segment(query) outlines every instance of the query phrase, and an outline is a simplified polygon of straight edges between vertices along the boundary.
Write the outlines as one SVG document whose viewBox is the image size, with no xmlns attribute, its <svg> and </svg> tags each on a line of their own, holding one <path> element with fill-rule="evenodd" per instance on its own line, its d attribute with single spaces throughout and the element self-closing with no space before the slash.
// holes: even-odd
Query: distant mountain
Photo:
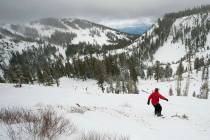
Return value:
<svg viewBox="0 0 210 140">
<path fill-rule="evenodd" d="M 62 49 L 63 57 L 66 57 L 65 51 L 71 54 L 71 56 L 78 53 L 83 54 L 94 53 L 102 51 L 111 50 L 118 48 L 122 48 L 129 44 L 136 38 L 134 35 L 130 35 L 108 27 L 85 20 L 81 19 L 61 18 L 44 18 L 42 19 L 22 24 L 6 24 L 0 25 L 0 54 L 2 54 L 0 57 L 0 63 L 8 63 L 11 53 L 17 52 L 22 53 L 21 52 L 33 47 L 37 48 L 45 44 L 53 45 L 57 48 Z"/>
<path fill-rule="evenodd" d="M 142 25 L 137 25 L 128 27 L 118 28 L 119 31 L 125 32 L 131 34 L 141 35 L 149 29 L 151 25 L 141 24 Z"/>
<path fill-rule="evenodd" d="M 118 31 L 105 26 L 94 23 L 86 20 L 78 19 L 64 18 L 66 19 L 50 18 L 46 18 L 28 23 L 22 24 L 6 24 L 2 26 L 0 26 L 0 32 L 2 36 L 6 36 L 12 38 L 17 38 L 17 35 L 20 40 L 20 41 L 25 38 L 36 41 L 37 40 L 41 40 L 49 42 L 54 44 L 61 45 L 65 45 L 70 43 L 72 44 L 87 43 L 97 45 L 101 45 L 99 46 L 106 45 L 116 44 L 121 40 L 125 40 L 129 41 L 130 39 L 128 34 L 124 33 Z"/>
</svg>

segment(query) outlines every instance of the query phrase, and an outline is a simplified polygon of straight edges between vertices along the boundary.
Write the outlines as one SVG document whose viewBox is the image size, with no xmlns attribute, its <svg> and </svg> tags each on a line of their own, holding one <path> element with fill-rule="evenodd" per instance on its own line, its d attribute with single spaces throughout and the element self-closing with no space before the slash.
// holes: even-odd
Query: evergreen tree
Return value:
<svg viewBox="0 0 210 140">
<path fill-rule="evenodd" d="M 44 83 L 48 86 L 53 86 L 51 85 L 55 82 L 53 82 L 53 78 L 50 70 L 50 67 L 47 65 L 45 65 L 43 71 L 43 75 Z"/>
<path fill-rule="evenodd" d="M 195 97 L 196 97 L 196 95 L 195 91 L 194 91 L 192 96 Z"/>
<path fill-rule="evenodd" d="M 182 62 L 181 60 L 177 68 L 176 75 L 178 75 L 181 79 L 182 77 L 182 75 L 184 71 L 184 67 L 182 63 Z"/>
<path fill-rule="evenodd" d="M 173 96 L 173 91 L 171 87 L 169 90 L 169 96 Z"/>
<path fill-rule="evenodd" d="M 173 71 L 170 64 L 168 63 L 165 68 L 165 78 L 168 79 L 172 76 Z"/>
<path fill-rule="evenodd" d="M 145 74 L 144 70 L 142 68 L 139 73 L 139 74 L 142 80 L 143 79 L 146 77 Z"/>
<path fill-rule="evenodd" d="M 0 75 L 0 83 L 5 83 L 5 81 Z"/>
<path fill-rule="evenodd" d="M 106 79 L 107 75 L 106 77 L 106 68 L 104 64 L 105 63 L 101 63 L 98 61 L 96 61 L 95 70 L 95 72 L 97 83 L 101 89 L 103 93 L 105 89 L 104 87 L 104 83 Z"/>
<path fill-rule="evenodd" d="M 155 75 L 154 76 L 156 81 L 157 79 L 157 83 L 161 77 L 161 70 L 160 65 L 160 61 L 156 61 L 154 69 Z"/>
<path fill-rule="evenodd" d="M 16 83 L 20 85 L 21 86 L 24 81 L 23 73 L 20 65 L 16 65 L 15 68 L 14 73 L 15 71 L 15 79 Z"/>
<path fill-rule="evenodd" d="M 197 73 L 200 68 L 200 62 L 199 58 L 196 57 L 195 61 L 194 62 L 194 68 L 196 71 Z"/>
<path fill-rule="evenodd" d="M 151 79 L 151 78 L 153 75 L 153 71 L 152 67 L 148 67 L 147 70 L 147 78 Z"/>
<path fill-rule="evenodd" d="M 131 79 L 135 82 L 139 81 L 138 80 L 138 77 L 136 76 L 138 76 L 137 73 L 137 72 L 134 66 L 132 65 L 129 66 L 130 75 Z"/>
<path fill-rule="evenodd" d="M 209 68 L 206 64 L 203 69 L 202 78 L 202 80 L 204 80 L 202 85 L 200 89 L 201 92 L 200 97 L 200 98 L 207 99 L 208 99 L 208 95 L 209 89 L 208 85 L 209 73 Z"/>
<path fill-rule="evenodd" d="M 44 78 L 41 70 L 38 66 L 37 69 L 37 79 L 39 84 L 44 83 Z"/>
<path fill-rule="evenodd" d="M 121 85 L 119 80 L 116 81 L 115 92 L 117 94 L 119 94 L 121 90 Z"/>
<path fill-rule="evenodd" d="M 182 75 L 184 71 L 184 66 L 182 65 L 182 61 L 180 61 L 179 65 L 176 72 L 177 76 L 177 90 L 176 88 L 177 92 L 177 96 L 181 96 L 181 87 Z"/>
<path fill-rule="evenodd" d="M 200 98 L 204 99 L 208 99 L 208 93 L 209 91 L 208 82 L 205 81 L 202 85 L 200 89 L 201 93 Z"/>
<path fill-rule="evenodd" d="M 136 82 L 131 79 L 131 81 L 130 79 L 127 83 L 127 87 L 128 93 L 133 93 L 138 94 L 138 89 L 136 85 Z"/>
</svg>

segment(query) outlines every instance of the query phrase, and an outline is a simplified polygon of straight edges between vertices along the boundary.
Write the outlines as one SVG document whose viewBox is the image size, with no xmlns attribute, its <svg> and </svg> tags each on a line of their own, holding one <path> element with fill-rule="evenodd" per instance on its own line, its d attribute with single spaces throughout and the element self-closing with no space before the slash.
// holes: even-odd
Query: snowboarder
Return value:
<svg viewBox="0 0 210 140">
<path fill-rule="evenodd" d="M 148 104 L 149 105 L 150 104 L 150 100 L 152 100 L 152 105 L 154 106 L 155 110 L 155 115 L 160 116 L 162 116 L 161 112 L 162 110 L 162 108 L 160 104 L 159 103 L 159 99 L 162 99 L 168 101 L 168 99 L 163 96 L 159 93 L 159 89 L 157 88 L 155 88 L 155 91 L 151 93 L 148 99 L 147 105 Z"/>
</svg>

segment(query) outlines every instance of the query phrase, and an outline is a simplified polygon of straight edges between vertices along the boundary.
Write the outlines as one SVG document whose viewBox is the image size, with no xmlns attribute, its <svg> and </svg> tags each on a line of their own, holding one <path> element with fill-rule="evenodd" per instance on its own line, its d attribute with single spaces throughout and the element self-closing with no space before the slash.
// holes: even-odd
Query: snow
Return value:
<svg viewBox="0 0 210 140">
<path fill-rule="evenodd" d="M 185 50 L 185 46 L 181 43 L 181 41 L 175 43 L 171 43 L 172 39 L 169 38 L 157 51 L 154 56 L 154 59 L 159 61 L 163 63 L 169 63 L 176 62 L 181 59 L 181 58 L 185 56 L 186 52 Z"/>
<path fill-rule="evenodd" d="M 172 27 L 177 27 L 175 28 L 179 29 L 183 27 L 192 27 L 190 28 L 195 27 L 198 25 L 201 25 L 202 21 L 202 16 L 204 15 L 199 14 L 195 14 L 193 15 L 187 16 L 176 19 L 176 20 L 173 25 Z M 209 19 L 209 15 L 210 13 L 208 13 L 208 17 L 203 20 L 207 21 Z"/>
<path fill-rule="evenodd" d="M 190 27 L 192 28 L 197 26 L 203 23 L 205 24 L 209 19 L 210 15 L 210 13 L 208 13 L 208 17 L 204 18 L 204 21 L 202 22 L 203 17 L 202 16 L 204 15 L 198 14 L 192 15 L 179 18 L 178 17 L 172 25 L 169 35 L 167 39 L 162 46 L 160 46 L 156 53 L 154 55 L 154 61 L 160 61 L 163 63 L 170 63 L 179 61 L 180 59 L 186 55 L 185 45 L 183 44 L 181 40 L 179 40 L 176 42 L 172 42 L 173 38 L 174 30 L 179 31 L 177 30 L 184 31 L 185 26 L 186 27 Z M 145 47 L 143 46 L 138 46 L 138 44 L 142 42 L 145 35 L 145 34 L 150 35 L 152 35 L 151 42 L 153 39 L 153 41 L 157 39 L 157 36 L 155 36 L 154 31 L 154 29 L 158 27 L 158 25 L 157 23 L 153 25 L 147 32 L 137 39 L 130 45 L 121 50 L 118 51 L 121 52 L 129 52 L 133 51 L 135 47 Z M 208 33 L 207 38 L 207 40 L 205 45 L 205 50 L 199 50 L 195 55 L 196 57 L 200 57 L 204 56 L 205 57 L 210 54 L 210 50 L 206 50 L 208 45 L 209 47 L 210 45 L 210 33 Z M 191 38 L 191 32 L 188 32 L 190 33 L 184 35 L 185 38 Z"/>
<path fill-rule="evenodd" d="M 109 41 L 110 40 L 107 35 L 107 33 L 109 33 L 113 34 L 116 38 L 120 39 L 124 39 L 129 40 L 126 34 L 123 34 L 111 29 L 107 28 L 102 28 L 99 26 L 93 24 L 94 25 L 90 27 L 85 29 L 81 28 L 78 24 L 74 23 L 71 24 L 75 24 L 78 28 L 79 29 L 76 29 L 67 24 L 63 21 L 64 19 L 59 19 L 58 19 L 60 23 L 66 27 L 66 29 L 58 28 L 50 26 L 44 25 L 43 25 L 38 22 L 24 23 L 20 25 L 24 27 L 29 27 L 37 30 L 38 33 L 40 37 L 44 38 L 48 38 L 54 33 L 57 31 L 67 33 L 75 33 L 77 36 L 72 40 L 72 44 L 77 44 L 81 42 L 85 42 L 88 43 L 102 46 L 103 45 L 107 45 L 114 44 Z M 17 34 L 21 36 L 25 36 L 23 34 L 17 31 L 15 31 L 12 29 L 11 28 L 11 24 L 6 24 L 1 26 L 5 29 L 6 29 L 12 33 Z M 92 36 L 90 35 L 93 30 L 98 32 L 100 36 L 96 35 Z M 77 19 L 66 19 L 65 19 L 66 20 L 70 23 Z M 80 20 L 81 24 L 88 22 L 89 23 L 89 22 L 84 20 Z M 92 23 L 90 21 L 90 23 L 91 25 Z"/>
<path fill-rule="evenodd" d="M 38 23 L 34 24 L 28 24 L 28 26 L 32 26 L 30 27 L 35 28 L 38 32 L 40 36 L 45 37 L 50 37 L 56 30 L 60 30 L 55 28 L 45 26 Z"/>
<path fill-rule="evenodd" d="M 47 87 L 39 85 L 25 85 L 21 88 L 14 88 L 12 84 L 0 84 L 0 107 L 24 106 L 33 108 L 35 110 L 41 107 L 50 106 L 59 112 L 63 112 L 64 116 L 72 121 L 76 125 L 78 130 L 73 139 L 71 136 L 66 139 L 74 140 L 81 133 L 90 131 L 94 131 L 102 133 L 125 135 L 129 136 L 131 140 L 136 140 L 143 139 L 152 140 L 157 139 L 166 140 L 169 138 L 172 140 L 183 139 L 198 140 L 196 139 L 208 140 L 210 136 L 210 110 L 206 108 L 210 107 L 210 100 L 204 100 L 192 97 L 192 93 L 194 90 L 198 94 L 199 92 L 201 72 L 197 74 L 194 72 L 191 80 L 189 96 L 187 97 L 168 96 L 169 89 L 171 86 L 175 95 L 176 80 L 157 82 L 154 80 L 139 80 L 138 87 L 141 94 L 103 94 L 96 84 L 96 81 L 92 80 L 83 81 L 78 79 L 72 79 L 62 78 L 60 87 L 52 86 L 54 87 Z M 168 98 L 170 102 L 160 101 L 163 108 L 163 113 L 166 118 L 158 118 L 153 115 L 154 107 L 146 105 L 148 94 L 143 91 L 151 92 L 156 87 L 160 87 L 160 93 Z M 75 104 L 79 104 L 84 111 L 84 113 L 71 112 L 71 107 L 79 107 Z M 170 117 L 177 114 L 178 115 L 187 115 L 189 119 L 184 119 L 177 117 Z M 184 88 L 185 79 L 182 83 Z M 0 128 L 0 133 L 3 132 Z"/>
<path fill-rule="evenodd" d="M 118 35 L 117 32 L 110 29 L 106 29 L 104 30 L 96 26 L 96 27 L 94 26 L 90 28 L 86 29 L 81 28 L 76 24 L 74 25 L 78 26 L 79 29 L 72 28 L 72 27 L 66 24 L 61 20 L 59 21 L 63 23 L 62 24 L 68 29 L 62 29 L 49 26 L 43 25 L 42 25 L 39 23 L 27 24 L 27 26 L 31 26 L 31 27 L 36 29 L 40 35 L 40 36 L 45 37 L 49 37 L 56 31 L 72 33 L 75 33 L 77 36 L 72 40 L 72 44 L 77 44 L 81 42 L 84 42 L 92 44 L 97 44 L 101 46 L 102 45 L 108 45 L 113 44 L 109 42 L 109 39 L 106 34 L 107 33 L 109 32 L 114 34 L 115 35 L 120 39 L 122 38 L 129 39 L 124 35 Z M 95 30 L 99 32 L 100 36 L 95 35 L 94 37 L 90 36 L 90 34 L 91 30 Z M 73 19 L 68 19 L 69 22 L 73 21 Z M 86 22 L 84 21 L 80 20 L 82 21 L 80 22 Z"/>
<path fill-rule="evenodd" d="M 95 36 L 93 37 L 89 35 L 90 33 L 90 29 L 85 29 L 87 30 L 80 30 L 76 31 L 77 37 L 72 40 L 73 45 L 74 44 L 78 44 L 80 42 L 89 42 L 91 44 L 96 44 L 100 45 L 100 46 L 105 44 L 106 45 L 110 45 L 111 43 L 107 41 L 109 40 L 105 33 L 104 32 L 100 32 L 100 36 Z"/>
<path fill-rule="evenodd" d="M 10 37 L 4 37 L 6 38 L 0 39 L 0 48 L 2 52 L 2 56 L 0 57 L 4 58 L 2 63 L 6 64 L 4 65 L 9 65 L 9 60 L 11 57 L 11 53 L 14 52 L 19 52 L 20 54 L 24 51 L 22 50 L 26 50 L 29 49 L 33 47 L 37 48 L 41 46 L 36 42 L 29 42 L 21 41 L 17 43 L 16 43 L 13 41 L 12 41 Z M 7 44 L 9 45 L 4 45 Z M 42 45 L 43 47 L 43 44 Z"/>
<path fill-rule="evenodd" d="M 21 36 L 25 36 L 23 34 L 12 29 L 11 30 L 11 25 L 10 24 L 6 24 L 1 27 L 4 29 L 6 29 L 10 32 L 14 34 L 20 35 Z"/>
</svg>

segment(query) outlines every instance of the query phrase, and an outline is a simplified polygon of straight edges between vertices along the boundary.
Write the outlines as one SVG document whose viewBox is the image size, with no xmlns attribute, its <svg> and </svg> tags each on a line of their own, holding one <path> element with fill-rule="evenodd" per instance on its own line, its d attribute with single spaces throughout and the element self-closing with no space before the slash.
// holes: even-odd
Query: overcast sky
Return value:
<svg viewBox="0 0 210 140">
<path fill-rule="evenodd" d="M 113 27 L 124 26 L 131 26 L 135 24 L 147 24 L 151 23 L 159 17 L 163 15 L 164 13 L 169 12 L 181 10 L 186 8 L 190 8 L 204 4 L 210 4 L 210 0 L 0 0 L 0 22 L 20 22 L 34 20 L 41 18 L 48 17 L 65 17 L 82 18 L 94 21 L 98 23 L 102 23 L 109 26 Z"/>
</svg>

